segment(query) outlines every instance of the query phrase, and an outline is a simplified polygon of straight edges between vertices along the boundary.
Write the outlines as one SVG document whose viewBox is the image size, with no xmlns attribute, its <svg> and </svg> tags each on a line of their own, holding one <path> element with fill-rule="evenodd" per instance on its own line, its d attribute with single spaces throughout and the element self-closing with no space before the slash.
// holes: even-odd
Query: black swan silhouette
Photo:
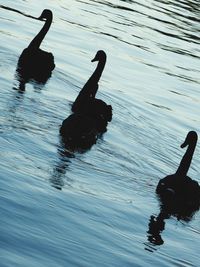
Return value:
<svg viewBox="0 0 200 267">
<path fill-rule="evenodd" d="M 185 213 L 195 211 L 199 209 L 200 201 L 200 187 L 198 183 L 186 175 L 189 169 L 192 159 L 196 145 L 198 137 L 196 131 L 190 131 L 187 135 L 185 140 L 181 147 L 182 148 L 188 146 L 187 150 L 184 155 L 177 170 L 175 174 L 167 176 L 159 181 L 156 189 L 156 193 L 158 194 L 163 205 L 165 210 L 169 210 L 168 214 L 169 213 L 173 214 L 177 213 Z"/>
<path fill-rule="evenodd" d="M 89 117 L 94 119 L 96 124 L 96 129 L 100 132 L 105 132 L 108 122 L 111 121 L 112 117 L 112 109 L 111 105 L 108 105 L 103 101 L 99 99 L 95 98 L 98 88 L 98 83 L 104 69 L 106 62 L 106 58 L 107 58 L 106 54 L 103 50 L 99 50 L 96 54 L 92 62 L 98 61 L 98 64 L 94 72 L 84 86 L 80 92 L 72 106 L 72 112 L 84 115 L 83 114 Z"/>
<path fill-rule="evenodd" d="M 55 68 L 54 59 L 53 54 L 42 50 L 39 48 L 41 44 L 51 25 L 53 17 L 51 10 L 45 9 L 42 13 L 40 17 L 37 19 L 42 20 L 46 20 L 44 25 L 40 31 L 30 43 L 28 47 L 25 49 L 23 51 L 19 58 L 18 63 L 17 69 L 18 79 L 20 83 L 20 88 L 24 89 L 26 83 L 31 79 L 39 83 L 45 83 L 51 75 L 52 70 Z"/>
<path fill-rule="evenodd" d="M 91 61 L 99 61 L 99 62 L 93 74 L 86 83 L 74 102 L 72 106 L 72 112 L 74 113 L 64 120 L 62 124 L 60 129 L 60 133 L 64 142 L 67 147 L 75 149 L 80 148 L 87 149 L 91 147 L 96 141 L 99 134 L 105 132 L 108 123 L 112 118 L 112 106 L 108 105 L 103 101 L 95 98 L 98 88 L 98 82 L 105 66 L 106 60 L 106 55 L 104 51 L 100 50 L 96 53 L 95 58 Z"/>
<path fill-rule="evenodd" d="M 165 242 L 162 238 L 161 234 L 165 228 L 165 220 L 170 218 L 172 216 L 176 217 L 178 220 L 182 220 L 188 222 L 192 220 L 193 216 L 200 206 L 200 187 L 198 183 L 186 175 L 189 169 L 192 159 L 197 142 L 198 137 L 196 131 L 190 131 L 187 135 L 185 140 L 181 147 L 182 148 L 188 146 L 187 150 L 184 155 L 177 170 L 175 174 L 167 176 L 159 181 L 158 186 L 157 184 L 156 192 L 159 196 L 160 200 L 160 212 L 158 216 L 151 215 L 149 222 L 149 228 L 147 232 L 148 234 L 147 236 L 149 241 L 155 245 L 161 245 Z"/>
</svg>

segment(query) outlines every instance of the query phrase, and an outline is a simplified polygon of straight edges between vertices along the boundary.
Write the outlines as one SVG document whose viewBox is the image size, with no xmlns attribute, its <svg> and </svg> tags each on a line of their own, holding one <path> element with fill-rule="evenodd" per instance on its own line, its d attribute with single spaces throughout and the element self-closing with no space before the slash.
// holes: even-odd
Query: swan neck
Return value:
<svg viewBox="0 0 200 267">
<path fill-rule="evenodd" d="M 77 97 L 72 107 L 72 111 L 75 112 L 80 112 L 81 108 L 86 105 L 87 105 L 88 101 L 95 98 L 98 88 L 98 83 L 104 69 L 106 61 L 106 57 L 105 59 L 101 59 L 98 63 L 98 64 L 94 72 L 84 86 Z"/>
<path fill-rule="evenodd" d="M 94 83 L 98 84 L 99 81 L 105 66 L 106 62 L 106 58 L 101 58 L 103 59 L 100 59 L 95 70 L 89 79 L 86 84 L 90 83 L 94 84 Z"/>
<path fill-rule="evenodd" d="M 181 161 L 176 173 L 179 176 L 186 176 L 190 166 L 193 156 L 197 141 L 194 142 L 188 145 L 188 147 Z"/>
<path fill-rule="evenodd" d="M 42 42 L 50 27 L 52 22 L 52 17 L 51 17 L 47 19 L 46 19 L 45 23 L 40 31 L 31 42 L 28 47 L 28 48 L 39 49 L 40 46 Z"/>
</svg>

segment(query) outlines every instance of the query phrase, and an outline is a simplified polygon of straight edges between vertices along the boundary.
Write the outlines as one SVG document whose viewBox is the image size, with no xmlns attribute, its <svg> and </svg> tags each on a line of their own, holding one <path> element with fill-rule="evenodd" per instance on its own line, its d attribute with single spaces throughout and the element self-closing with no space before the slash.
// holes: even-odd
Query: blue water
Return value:
<svg viewBox="0 0 200 267">
<path fill-rule="evenodd" d="M 197 212 L 189 222 L 178 220 L 173 216 L 165 220 L 165 228 L 161 234 L 164 243 L 160 245 L 152 244 L 148 239 L 148 226 L 151 215 L 158 216 L 160 209 L 155 190 L 158 181 L 166 175 L 174 173 L 184 152 L 180 147 L 188 131 L 194 130 L 199 133 L 200 117 L 199 107 L 200 101 L 200 50 L 199 46 L 200 32 L 199 16 L 200 4 L 198 0 L 167 1 L 145 0 L 125 1 L 64 0 L 24 1 L 20 0 L 12 1 L 0 1 L 0 89 L 0 211 L 0 267 L 77 266 L 91 267 L 124 266 L 199 266 L 200 240 L 200 212 Z M 113 120 L 109 123 L 107 131 L 87 153 L 76 153 L 69 156 L 65 155 L 59 138 L 59 128 L 62 122 L 71 112 L 71 105 L 82 87 L 97 66 L 91 60 L 100 48 L 107 52 L 107 63 L 99 85 L 98 97 L 113 106 Z M 54 16 L 53 23 L 42 45 L 42 49 L 54 53 L 56 67 L 45 86 L 29 83 L 24 94 L 16 89 L 18 85 L 15 74 L 18 58 L 23 50 L 42 27 L 43 22 L 31 19 L 27 15 L 38 17 L 44 8 L 52 9 Z M 200 163 L 200 147 L 198 143 L 188 175 L 200 183 L 199 169 Z"/>
</svg>

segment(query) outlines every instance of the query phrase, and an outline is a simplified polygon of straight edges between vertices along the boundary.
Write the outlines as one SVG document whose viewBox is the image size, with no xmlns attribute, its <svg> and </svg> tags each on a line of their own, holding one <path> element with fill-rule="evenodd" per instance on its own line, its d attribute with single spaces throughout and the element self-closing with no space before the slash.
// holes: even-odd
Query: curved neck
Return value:
<svg viewBox="0 0 200 267">
<path fill-rule="evenodd" d="M 95 70 L 80 92 L 75 101 L 73 104 L 72 109 L 73 112 L 78 112 L 83 107 L 81 106 L 85 106 L 88 101 L 90 101 L 90 99 L 94 99 L 98 89 L 98 83 L 104 69 L 106 61 L 106 57 L 100 60 L 99 60 L 98 64 Z"/>
<path fill-rule="evenodd" d="M 45 23 L 44 25 L 40 31 L 31 42 L 28 47 L 28 48 L 39 49 L 40 46 L 42 41 L 43 41 L 44 38 L 50 27 L 52 22 L 52 16 L 48 18 L 48 20 L 47 18 Z"/>
<path fill-rule="evenodd" d="M 180 176 L 186 176 L 190 166 L 194 152 L 196 146 L 197 140 L 196 141 L 191 143 L 192 144 L 189 144 L 187 149 L 184 155 L 176 172 L 177 175 Z"/>
<path fill-rule="evenodd" d="M 96 93 L 98 88 L 98 83 L 99 81 L 105 66 L 106 62 L 106 57 L 101 59 L 100 59 L 95 70 L 89 79 L 84 86 L 80 93 L 84 95 L 86 95 L 91 98 L 95 98 Z"/>
<path fill-rule="evenodd" d="M 107 57 L 103 58 L 100 60 L 99 61 L 95 70 L 89 79 L 86 84 L 91 83 L 96 83 L 96 84 L 98 83 L 104 69 L 106 62 L 106 58 Z"/>
</svg>

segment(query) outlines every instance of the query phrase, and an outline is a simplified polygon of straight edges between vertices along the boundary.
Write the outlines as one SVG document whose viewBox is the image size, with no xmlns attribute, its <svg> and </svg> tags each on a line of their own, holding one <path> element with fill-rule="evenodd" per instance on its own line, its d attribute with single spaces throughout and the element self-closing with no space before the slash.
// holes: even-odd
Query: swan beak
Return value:
<svg viewBox="0 0 200 267">
<path fill-rule="evenodd" d="M 185 141 L 183 144 L 182 143 L 180 147 L 183 148 L 187 146 L 189 144 Z"/>
<path fill-rule="evenodd" d="M 99 61 L 98 60 L 95 55 L 94 59 L 91 60 L 91 62 Z"/>
<path fill-rule="evenodd" d="M 44 21 L 45 19 L 41 16 L 37 18 L 39 20 Z"/>
</svg>

